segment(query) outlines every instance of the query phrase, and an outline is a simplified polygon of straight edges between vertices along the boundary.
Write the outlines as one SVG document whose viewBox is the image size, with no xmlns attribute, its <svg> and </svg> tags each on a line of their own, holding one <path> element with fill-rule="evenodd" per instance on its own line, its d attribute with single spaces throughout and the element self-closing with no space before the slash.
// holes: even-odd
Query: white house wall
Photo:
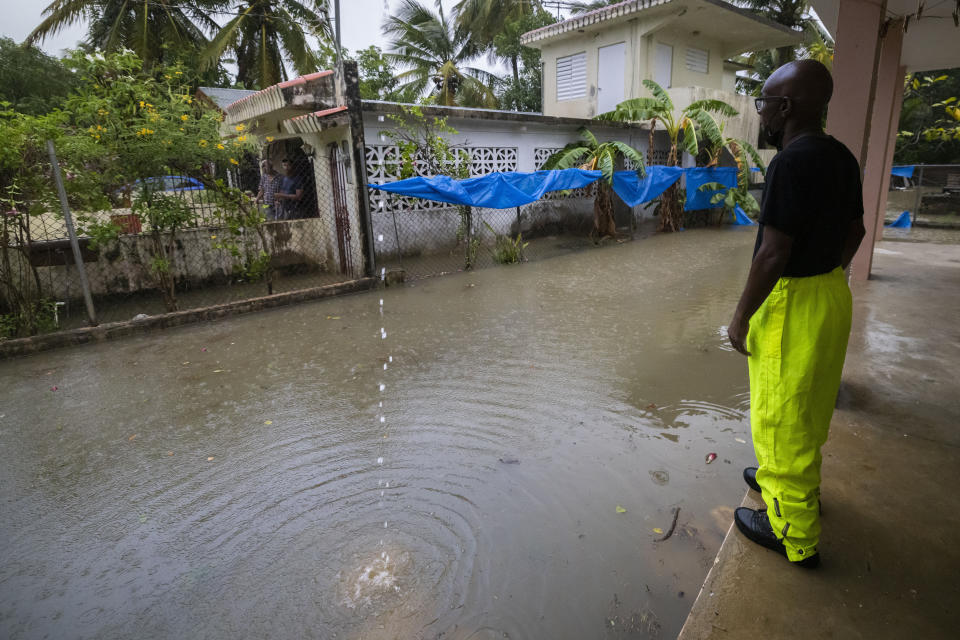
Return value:
<svg viewBox="0 0 960 640">
<path fill-rule="evenodd" d="M 540 116 L 525 122 L 512 114 L 508 117 L 497 117 L 497 112 L 491 112 L 491 118 L 461 118 L 451 115 L 447 123 L 459 132 L 449 136 L 451 143 L 469 149 L 472 158 L 471 175 L 483 175 L 495 171 L 535 171 L 553 153 L 578 139 L 579 123 L 555 123 L 537 122 Z M 455 207 L 418 199 L 400 198 L 375 190 L 370 190 L 370 210 L 378 251 L 382 255 L 396 254 L 398 237 L 403 255 L 417 255 L 449 247 L 456 235 L 459 219 Z M 540 228 L 581 228 L 592 223 L 593 198 L 580 193 L 563 196 L 556 194 L 522 208 L 521 230 L 525 235 Z M 387 133 L 396 127 L 386 114 L 364 111 L 364 126 L 368 182 L 380 183 L 398 180 L 400 176 L 391 170 L 399 160 L 399 153 Z M 646 156 L 649 131 L 639 127 L 607 126 L 586 121 L 588 127 L 600 141 L 618 140 L 627 143 Z M 516 233 L 514 216 L 498 210 L 478 210 L 478 215 L 500 233 Z M 666 137 L 658 133 L 657 148 L 660 161 L 665 157 Z M 633 214 L 639 217 L 647 212 L 638 207 Z M 394 229 L 394 217 L 399 221 Z"/>
</svg>

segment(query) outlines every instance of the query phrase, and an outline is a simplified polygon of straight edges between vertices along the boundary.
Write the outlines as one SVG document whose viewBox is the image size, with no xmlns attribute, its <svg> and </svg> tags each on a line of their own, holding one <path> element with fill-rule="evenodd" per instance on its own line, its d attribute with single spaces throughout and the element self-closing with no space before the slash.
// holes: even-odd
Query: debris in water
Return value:
<svg viewBox="0 0 960 640">
<path fill-rule="evenodd" d="M 266 425 L 272 425 L 272 420 L 265 420 L 264 423 Z"/>
<path fill-rule="evenodd" d="M 616 513 L 620 514 L 625 513 L 628 511 L 620 505 L 617 505 L 616 508 Z"/>
<path fill-rule="evenodd" d="M 735 437 L 735 441 L 742 444 L 746 444 L 746 442 L 744 439 L 737 437 Z"/>
<path fill-rule="evenodd" d="M 168 456 L 173 456 L 174 454 L 174 452 L 172 451 L 168 451 Z"/>
<path fill-rule="evenodd" d="M 325 317 L 328 320 L 338 320 L 342 318 L 339 316 L 329 316 L 329 315 Z"/>
<path fill-rule="evenodd" d="M 657 527 L 655 527 L 654 529 L 653 527 L 653 532 L 659 534 L 663 534 L 663 530 L 661 528 Z"/>
<path fill-rule="evenodd" d="M 207 459 L 207 461 L 213 461 L 215 458 L 213 456 L 209 456 Z"/>
<path fill-rule="evenodd" d="M 517 464 L 520 462 L 519 459 L 513 458 L 499 458 L 499 462 L 506 464 Z"/>
<path fill-rule="evenodd" d="M 201 352 L 206 352 L 207 350 L 207 348 L 206 347 L 202 347 L 201 350 Z"/>
<path fill-rule="evenodd" d="M 717 454 L 712 452 L 708 453 L 705 459 L 706 464 L 710 464 L 711 463 L 717 458 Z"/>
<path fill-rule="evenodd" d="M 680 507 L 674 507 L 674 510 L 672 523 L 666 534 L 662 537 L 657 539 L 656 542 L 664 541 L 670 538 L 673 534 L 676 528 Z"/>
<path fill-rule="evenodd" d="M 136 438 L 138 434 L 132 434 L 128 439 L 128 441 L 132 441 Z"/>
<path fill-rule="evenodd" d="M 52 386 L 50 389 L 50 391 L 57 391 L 58 389 L 58 387 L 56 386 Z"/>
<path fill-rule="evenodd" d="M 657 409 L 657 405 L 655 403 L 651 403 L 646 406 L 646 409 L 650 410 L 654 410 Z"/>
</svg>

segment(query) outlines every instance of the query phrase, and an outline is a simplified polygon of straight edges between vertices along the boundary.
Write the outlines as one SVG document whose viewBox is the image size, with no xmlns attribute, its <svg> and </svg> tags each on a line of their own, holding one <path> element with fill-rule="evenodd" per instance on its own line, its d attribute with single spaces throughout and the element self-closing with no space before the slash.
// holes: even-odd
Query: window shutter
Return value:
<svg viewBox="0 0 960 640">
<path fill-rule="evenodd" d="M 709 51 L 691 47 L 687 47 L 685 56 L 686 68 L 691 71 L 702 73 L 708 73 Z"/>
<path fill-rule="evenodd" d="M 582 52 L 574 55 L 558 58 L 556 74 L 557 86 L 557 100 L 562 101 L 586 97 L 586 53 Z"/>
</svg>

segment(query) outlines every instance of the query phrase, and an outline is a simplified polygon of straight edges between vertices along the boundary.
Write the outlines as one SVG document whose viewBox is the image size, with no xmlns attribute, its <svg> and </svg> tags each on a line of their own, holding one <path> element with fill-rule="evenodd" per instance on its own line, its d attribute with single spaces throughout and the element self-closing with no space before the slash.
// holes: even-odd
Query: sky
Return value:
<svg viewBox="0 0 960 640">
<path fill-rule="evenodd" d="M 342 19 L 341 35 L 343 46 L 353 51 L 375 45 L 385 50 L 387 42 L 380 30 L 380 26 L 390 7 L 400 5 L 396 0 L 340 0 Z M 49 4 L 50 0 L 41 0 L 37 2 L 4 0 L 5 8 L 3 25 L 0 29 L 0 35 L 10 37 L 19 43 L 43 20 L 43 11 Z M 74 25 L 41 43 L 41 48 L 51 55 L 59 55 L 62 49 L 73 47 L 85 34 L 85 27 L 81 25 Z M 450 13 L 457 0 L 442 0 L 445 13 Z M 431 0 L 424 0 L 424 3 L 433 6 Z"/>
</svg>

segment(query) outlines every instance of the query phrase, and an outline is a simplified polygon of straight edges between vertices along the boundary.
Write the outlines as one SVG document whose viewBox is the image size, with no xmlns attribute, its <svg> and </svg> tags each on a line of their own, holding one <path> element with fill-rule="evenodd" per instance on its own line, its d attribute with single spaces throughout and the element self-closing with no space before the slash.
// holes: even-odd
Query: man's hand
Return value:
<svg viewBox="0 0 960 640">
<path fill-rule="evenodd" d="M 727 331 L 728 337 L 734 349 L 743 355 L 750 356 L 752 354 L 746 350 L 746 340 L 749 329 L 749 321 L 743 319 L 739 316 L 735 316 L 728 327 Z"/>
</svg>

